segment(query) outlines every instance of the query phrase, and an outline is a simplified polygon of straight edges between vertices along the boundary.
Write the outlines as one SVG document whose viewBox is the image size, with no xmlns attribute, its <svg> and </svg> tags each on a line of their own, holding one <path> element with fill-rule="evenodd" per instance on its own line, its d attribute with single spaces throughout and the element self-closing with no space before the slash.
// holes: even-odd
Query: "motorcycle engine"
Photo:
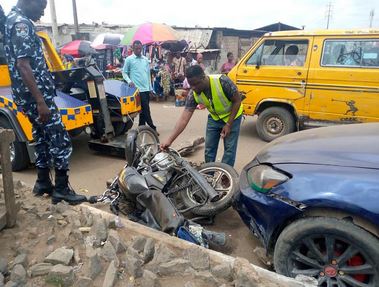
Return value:
<svg viewBox="0 0 379 287">
<path fill-rule="evenodd" d="M 164 152 L 160 152 L 155 155 L 152 161 L 157 167 L 160 170 L 166 170 L 170 168 L 174 163 L 174 161 L 173 159 L 168 153 Z"/>
</svg>

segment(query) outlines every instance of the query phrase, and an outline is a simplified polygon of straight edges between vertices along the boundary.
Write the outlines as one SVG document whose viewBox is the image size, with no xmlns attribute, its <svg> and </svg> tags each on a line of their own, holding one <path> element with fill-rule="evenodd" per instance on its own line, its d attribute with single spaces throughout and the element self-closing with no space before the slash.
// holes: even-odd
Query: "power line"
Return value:
<svg viewBox="0 0 379 287">
<path fill-rule="evenodd" d="M 333 6 L 331 0 L 327 5 L 326 14 L 327 24 L 326 29 L 329 29 L 330 20 L 331 20 L 333 12 L 332 8 L 333 10 Z"/>
</svg>

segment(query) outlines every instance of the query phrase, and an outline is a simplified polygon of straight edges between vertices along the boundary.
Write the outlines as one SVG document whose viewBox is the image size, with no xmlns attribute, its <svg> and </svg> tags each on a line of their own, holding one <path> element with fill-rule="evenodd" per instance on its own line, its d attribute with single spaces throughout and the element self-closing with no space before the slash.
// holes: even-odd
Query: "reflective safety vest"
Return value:
<svg viewBox="0 0 379 287">
<path fill-rule="evenodd" d="M 210 100 L 203 92 L 199 95 L 194 91 L 193 93 L 195 101 L 199 104 L 203 104 L 208 110 L 210 114 L 215 121 L 222 119 L 225 123 L 228 122 L 232 106 L 232 102 L 227 98 L 223 90 L 220 80 L 221 75 L 209 75 L 211 92 L 212 95 Z M 242 115 L 243 111 L 243 106 L 241 102 L 240 107 L 235 117 L 236 118 Z"/>
</svg>

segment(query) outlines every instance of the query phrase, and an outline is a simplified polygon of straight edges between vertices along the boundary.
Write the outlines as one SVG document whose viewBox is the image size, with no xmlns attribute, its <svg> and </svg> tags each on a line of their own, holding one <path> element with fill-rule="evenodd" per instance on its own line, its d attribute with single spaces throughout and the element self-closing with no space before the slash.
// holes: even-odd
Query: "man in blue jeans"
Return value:
<svg viewBox="0 0 379 287">
<path fill-rule="evenodd" d="M 214 162 L 216 159 L 217 151 L 220 138 L 224 139 L 224 154 L 221 162 L 234 166 L 240 127 L 243 110 L 241 101 L 241 97 L 235 84 L 225 75 L 212 75 L 206 76 L 203 70 L 198 64 L 187 69 L 186 75 L 189 84 L 192 89 L 186 100 L 185 108 L 172 133 L 168 139 L 160 145 L 162 149 L 168 148 L 176 138 L 180 135 L 187 125 L 193 114 L 198 104 L 202 104 L 207 108 L 209 112 L 206 132 L 205 153 L 205 162 Z"/>
<path fill-rule="evenodd" d="M 150 127 L 156 131 L 156 127 L 154 124 L 151 116 L 149 103 L 150 101 L 150 93 L 152 90 L 150 70 L 150 65 L 149 61 L 146 57 L 141 54 L 142 50 L 142 44 L 139 40 L 135 40 L 132 46 L 134 54 L 126 58 L 123 69 L 122 74 L 125 81 L 132 87 L 136 87 L 139 89 L 141 101 L 141 112 L 139 118 L 139 125 L 144 125 L 147 123 Z"/>
</svg>

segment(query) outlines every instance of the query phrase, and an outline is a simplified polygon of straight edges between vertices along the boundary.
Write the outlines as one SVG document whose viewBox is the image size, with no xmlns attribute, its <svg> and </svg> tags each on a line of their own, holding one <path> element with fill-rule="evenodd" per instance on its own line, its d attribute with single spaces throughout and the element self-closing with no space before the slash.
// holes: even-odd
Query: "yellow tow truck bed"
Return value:
<svg viewBox="0 0 379 287">
<path fill-rule="evenodd" d="M 93 119 L 91 106 L 64 93 L 57 91 L 57 95 L 54 100 L 59 110 L 62 117 L 62 121 L 68 131 L 90 125 L 93 123 Z M 27 138 L 30 142 L 32 139 L 32 127 L 30 122 L 19 107 L 14 103 L 10 87 L 0 87 L 0 108 L 7 108 L 11 110 L 16 115 L 17 119 Z"/>
</svg>

